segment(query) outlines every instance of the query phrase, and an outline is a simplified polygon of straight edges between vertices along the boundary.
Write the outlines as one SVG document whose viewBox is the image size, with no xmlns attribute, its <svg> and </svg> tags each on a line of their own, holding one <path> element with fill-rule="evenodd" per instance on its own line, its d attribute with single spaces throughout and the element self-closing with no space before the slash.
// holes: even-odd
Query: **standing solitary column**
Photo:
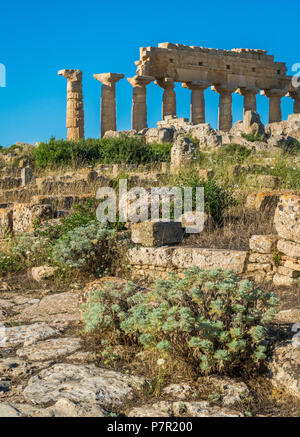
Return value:
<svg viewBox="0 0 300 437">
<path fill-rule="evenodd" d="M 117 127 L 116 122 L 116 110 L 115 85 L 120 79 L 124 78 L 124 74 L 108 73 L 104 73 L 102 74 L 94 74 L 93 77 L 97 80 L 102 83 L 101 98 L 101 137 L 103 137 L 106 131 L 116 131 Z"/>
<path fill-rule="evenodd" d="M 67 138 L 69 140 L 76 140 L 84 138 L 84 115 L 83 104 L 82 81 L 82 73 L 80 70 L 68 69 L 64 69 L 59 71 L 58 70 L 58 75 L 61 75 L 67 79 L 67 112 L 66 116 Z"/>
<path fill-rule="evenodd" d="M 286 90 L 278 89 L 268 89 L 263 91 L 262 90 L 261 94 L 264 95 L 269 98 L 269 123 L 278 122 L 282 121 L 281 100 L 282 97 L 286 95 Z"/>
<path fill-rule="evenodd" d="M 131 78 L 126 78 L 133 87 L 132 112 L 132 129 L 139 131 L 143 129 L 148 127 L 147 122 L 147 109 L 146 90 L 146 86 L 154 80 L 154 77 L 146 76 L 135 76 Z"/>
<path fill-rule="evenodd" d="M 225 132 L 229 132 L 232 127 L 233 118 L 232 117 L 232 93 L 236 90 L 236 86 L 229 85 L 216 85 L 211 88 L 212 90 L 217 92 L 220 94 L 219 101 L 219 112 L 218 125 L 218 129 Z"/>
<path fill-rule="evenodd" d="M 195 124 L 205 123 L 205 100 L 204 93 L 205 89 L 207 89 L 210 84 L 206 81 L 194 81 L 190 82 L 186 82 L 182 84 L 182 87 L 191 90 L 190 121 Z"/>
<path fill-rule="evenodd" d="M 300 112 L 300 91 L 293 91 L 288 93 L 288 97 L 291 97 L 294 101 L 294 114 L 299 114 Z"/>
<path fill-rule="evenodd" d="M 236 93 L 241 94 L 244 98 L 244 106 L 243 113 L 245 114 L 246 111 L 250 110 L 257 111 L 257 107 L 256 96 L 258 94 L 259 90 L 258 88 L 252 87 L 240 87 L 236 92 Z"/>
<path fill-rule="evenodd" d="M 162 110 L 162 119 L 164 119 L 164 117 L 169 115 L 176 116 L 176 94 L 174 90 L 175 84 L 173 79 L 168 77 L 166 78 L 160 79 L 154 82 L 158 85 L 164 89 L 163 99 Z"/>
</svg>

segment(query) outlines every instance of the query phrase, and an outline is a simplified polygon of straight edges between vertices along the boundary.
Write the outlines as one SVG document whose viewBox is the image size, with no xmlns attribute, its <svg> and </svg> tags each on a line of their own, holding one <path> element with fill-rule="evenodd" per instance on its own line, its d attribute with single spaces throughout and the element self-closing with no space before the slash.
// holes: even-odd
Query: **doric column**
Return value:
<svg viewBox="0 0 300 437">
<path fill-rule="evenodd" d="M 171 78 L 167 77 L 167 78 L 160 79 L 154 82 L 158 85 L 164 89 L 163 99 L 162 110 L 162 118 L 163 120 L 165 116 L 171 115 L 176 116 L 176 94 L 174 90 L 175 84 L 174 80 Z"/>
<path fill-rule="evenodd" d="M 146 86 L 154 80 L 154 77 L 146 76 L 135 76 L 131 78 L 126 78 L 133 87 L 132 110 L 132 129 L 139 131 L 143 129 L 148 127 L 147 122 L 147 111 L 146 90 Z"/>
<path fill-rule="evenodd" d="M 233 122 L 232 113 L 232 93 L 236 90 L 236 86 L 229 85 L 225 84 L 226 85 L 218 85 L 212 86 L 212 90 L 217 92 L 220 94 L 219 101 L 219 114 L 218 129 L 225 132 L 229 132 L 232 127 L 232 120 Z"/>
<path fill-rule="evenodd" d="M 263 91 L 262 90 L 261 94 L 264 95 L 269 98 L 269 123 L 278 122 L 282 121 L 281 100 L 282 97 L 286 95 L 286 90 L 278 89 L 268 89 Z"/>
<path fill-rule="evenodd" d="M 257 107 L 256 96 L 258 94 L 259 90 L 258 88 L 252 87 L 240 87 L 236 92 L 236 93 L 241 94 L 244 98 L 244 109 L 243 111 L 244 113 L 249 110 L 257 111 Z"/>
<path fill-rule="evenodd" d="M 300 91 L 292 91 L 290 92 L 286 95 L 294 100 L 294 114 L 299 114 L 300 112 Z"/>
<path fill-rule="evenodd" d="M 115 132 L 117 128 L 116 123 L 116 110 L 115 85 L 120 79 L 124 78 L 124 74 L 108 73 L 103 73 L 101 74 L 95 74 L 93 75 L 95 79 L 102 83 L 101 98 L 101 137 L 103 137 L 106 132 L 111 130 Z"/>
<path fill-rule="evenodd" d="M 189 82 L 182 83 L 182 87 L 191 90 L 190 121 L 195 124 L 205 123 L 205 100 L 204 93 L 205 89 L 207 89 L 210 84 L 206 81 L 193 81 Z"/>
<path fill-rule="evenodd" d="M 58 75 L 61 75 L 67 79 L 67 112 L 66 116 L 67 138 L 69 140 L 76 140 L 84 138 L 84 115 L 83 104 L 82 81 L 82 73 L 80 70 L 68 69 L 64 69 L 59 71 L 58 70 Z"/>
</svg>

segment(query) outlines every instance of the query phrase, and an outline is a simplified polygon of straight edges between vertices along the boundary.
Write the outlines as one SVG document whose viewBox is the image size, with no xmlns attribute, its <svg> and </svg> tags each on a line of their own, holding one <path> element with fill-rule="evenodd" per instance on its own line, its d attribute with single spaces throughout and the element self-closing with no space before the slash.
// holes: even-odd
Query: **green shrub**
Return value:
<svg viewBox="0 0 300 437">
<path fill-rule="evenodd" d="M 70 165 L 75 166 L 92 165 L 97 163 L 112 164 L 110 163 L 144 164 L 170 160 L 170 154 L 171 144 L 166 143 L 146 145 L 143 138 L 139 137 L 129 137 L 124 135 L 119 138 L 90 139 L 77 141 L 57 140 L 51 137 L 48 142 L 39 144 L 32 152 L 32 157 L 37 168 L 58 167 Z"/>
<path fill-rule="evenodd" d="M 103 352 L 106 354 L 109 347 L 113 346 L 119 342 L 124 345 L 137 342 L 140 348 L 149 351 L 159 358 L 158 365 L 165 363 L 181 363 L 194 369 L 197 373 L 204 374 L 219 372 L 225 374 L 240 373 L 244 370 L 258 368 L 260 363 L 265 360 L 267 351 L 266 332 L 267 325 L 272 321 L 278 301 L 272 293 L 265 294 L 260 290 L 255 288 L 252 282 L 238 279 L 232 272 L 218 269 L 207 271 L 195 267 L 185 271 L 182 279 L 173 274 L 168 280 L 157 280 L 152 289 L 140 290 L 132 283 L 128 283 L 123 290 L 116 289 L 113 284 L 106 284 L 103 290 L 90 292 L 88 303 L 83 307 L 86 332 L 98 333 L 105 341 L 101 343 L 106 346 Z"/>
<path fill-rule="evenodd" d="M 240 135 L 248 141 L 251 142 L 260 141 L 264 141 L 264 140 L 263 136 L 259 134 L 256 134 L 253 132 L 250 134 L 243 133 Z"/>
<path fill-rule="evenodd" d="M 83 226 L 76 227 L 62 235 L 56 242 L 52 251 L 52 261 L 63 268 L 80 269 L 98 274 L 103 272 L 111 266 L 113 255 L 113 247 L 115 244 L 115 230 L 111 229 L 105 224 L 101 224 L 97 221 L 93 221 Z"/>
<path fill-rule="evenodd" d="M 237 201 L 233 198 L 231 190 L 222 186 L 221 186 L 212 180 L 202 180 L 199 176 L 197 170 L 187 172 L 180 172 L 178 176 L 174 179 L 174 185 L 178 187 L 193 187 L 193 199 L 194 203 L 193 207 L 195 207 L 196 199 L 196 187 L 204 187 L 204 206 L 205 210 L 217 223 L 221 223 L 224 215 L 225 211 L 231 207 L 236 205 Z"/>
</svg>

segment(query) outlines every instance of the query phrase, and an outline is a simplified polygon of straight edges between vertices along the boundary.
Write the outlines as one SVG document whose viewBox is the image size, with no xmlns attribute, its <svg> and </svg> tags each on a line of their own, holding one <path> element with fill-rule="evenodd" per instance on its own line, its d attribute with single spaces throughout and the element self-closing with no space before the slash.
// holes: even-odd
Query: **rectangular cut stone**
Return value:
<svg viewBox="0 0 300 437">
<path fill-rule="evenodd" d="M 300 244 L 300 195 L 285 195 L 280 197 L 279 202 L 276 209 L 274 220 L 274 224 L 280 238 L 293 241 Z"/>
<path fill-rule="evenodd" d="M 12 232 L 13 226 L 12 214 L 12 210 L 2 209 L 0 209 L 0 238 L 5 238 Z"/>
<path fill-rule="evenodd" d="M 294 270 L 298 271 L 300 276 L 300 263 L 294 263 L 290 261 L 286 261 L 284 264 L 284 267 Z"/>
<path fill-rule="evenodd" d="M 274 247 L 277 240 L 277 237 L 273 235 L 253 235 L 250 239 L 249 243 L 250 247 L 250 249 L 254 252 L 262 253 L 263 254 L 267 254 L 271 253 Z"/>
<path fill-rule="evenodd" d="M 278 270 L 278 274 L 290 277 L 291 278 L 299 278 L 300 276 L 300 267 L 299 270 L 293 270 L 290 268 L 283 266 L 279 266 L 277 272 Z"/>
<path fill-rule="evenodd" d="M 288 256 L 294 258 L 299 258 L 300 260 L 300 244 L 295 243 L 291 241 L 281 239 L 281 240 L 278 241 L 277 246 L 278 250 Z"/>
<path fill-rule="evenodd" d="M 138 265 L 142 266 L 144 265 L 149 266 L 162 267 L 166 267 L 171 266 L 172 254 L 175 248 L 165 247 L 160 248 L 142 247 L 138 248 L 137 247 L 130 249 L 127 253 L 128 258 L 131 265 Z"/>
<path fill-rule="evenodd" d="M 183 236 L 183 230 L 182 226 L 180 222 L 144 222 L 134 224 L 131 229 L 131 238 L 134 243 L 141 244 L 147 247 L 155 247 L 178 243 L 182 240 Z"/>
<path fill-rule="evenodd" d="M 295 284 L 295 279 L 292 278 L 287 276 L 276 273 L 273 278 L 273 281 L 274 285 L 288 287 L 294 284 Z"/>
<path fill-rule="evenodd" d="M 172 262 L 173 266 L 179 268 L 189 268 L 195 266 L 204 269 L 212 269 L 217 268 L 228 269 L 238 274 L 244 272 L 246 259 L 248 252 L 246 251 L 239 251 L 218 249 L 190 248 L 181 247 L 175 249 L 173 253 Z"/>
<path fill-rule="evenodd" d="M 34 223 L 36 219 L 44 220 L 52 217 L 53 213 L 52 209 L 50 205 L 45 205 L 25 203 L 16 203 L 13 207 L 13 230 L 15 235 L 20 235 L 24 232 L 28 232 L 33 231 Z"/>
<path fill-rule="evenodd" d="M 262 264 L 271 263 L 273 259 L 273 258 L 272 254 L 266 254 L 254 253 L 249 256 L 249 262 L 252 263 L 258 263 Z"/>
</svg>

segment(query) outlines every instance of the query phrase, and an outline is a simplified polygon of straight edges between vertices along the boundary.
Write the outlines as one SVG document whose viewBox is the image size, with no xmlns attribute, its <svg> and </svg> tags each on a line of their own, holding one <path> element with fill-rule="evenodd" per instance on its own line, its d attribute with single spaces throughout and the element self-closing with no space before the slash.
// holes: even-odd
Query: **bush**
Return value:
<svg viewBox="0 0 300 437">
<path fill-rule="evenodd" d="M 258 368 L 260 363 L 266 359 L 267 346 L 266 337 L 266 328 L 276 314 L 275 307 L 279 302 L 273 293 L 264 294 L 248 280 L 240 280 L 230 271 L 215 270 L 205 271 L 198 268 L 193 268 L 185 271 L 183 279 L 173 274 L 168 280 L 157 280 L 152 289 L 140 290 L 132 283 L 128 283 L 123 290 L 118 290 L 111 284 L 106 284 L 104 289 L 91 292 L 88 303 L 83 307 L 86 332 L 95 332 L 105 339 L 104 345 L 113 346 L 118 343 L 127 344 L 138 342 L 140 348 L 150 351 L 159 359 L 158 364 L 167 363 L 181 363 L 194 369 L 197 373 L 206 374 L 218 372 L 224 374 L 240 373 L 244 370 Z M 106 346 L 102 354 L 108 354 Z"/>
<path fill-rule="evenodd" d="M 33 150 L 32 155 L 36 167 L 40 168 L 66 166 L 67 165 L 77 166 L 92 165 L 98 163 L 110 164 L 113 163 L 124 163 L 140 165 L 140 164 L 153 163 L 170 160 L 170 153 L 171 145 L 167 143 L 146 145 L 143 138 L 139 137 L 129 137 L 124 135 L 119 138 L 90 139 L 77 141 L 57 140 L 51 137 L 48 142 L 40 143 L 38 147 Z"/>
<path fill-rule="evenodd" d="M 111 229 L 105 224 L 101 224 L 97 221 L 91 221 L 90 223 L 73 229 L 62 235 L 56 242 L 52 251 L 52 261 L 63 268 L 80 269 L 98 274 L 104 272 L 112 264 L 113 252 L 112 248 L 115 243 L 115 230 Z"/>
<path fill-rule="evenodd" d="M 207 181 L 200 178 L 196 170 L 195 171 L 185 172 L 180 172 L 178 176 L 175 178 L 174 185 L 180 187 L 193 187 L 193 199 L 194 203 L 193 207 L 195 207 L 196 199 L 196 187 L 204 187 L 204 207 L 206 212 L 214 219 L 216 223 L 221 223 L 224 215 L 225 211 L 231 207 L 237 205 L 237 201 L 233 198 L 231 190 L 219 185 L 214 181 L 211 180 Z"/>
</svg>

